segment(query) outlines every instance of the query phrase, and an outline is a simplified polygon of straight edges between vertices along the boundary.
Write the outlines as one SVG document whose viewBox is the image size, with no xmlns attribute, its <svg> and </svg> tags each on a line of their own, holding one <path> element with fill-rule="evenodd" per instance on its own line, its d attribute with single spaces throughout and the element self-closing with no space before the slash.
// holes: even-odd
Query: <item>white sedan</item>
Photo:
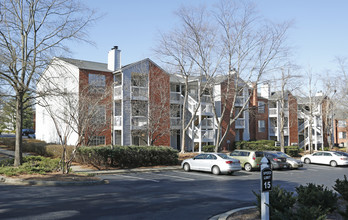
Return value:
<svg viewBox="0 0 348 220">
<path fill-rule="evenodd" d="M 348 165 L 348 157 L 336 152 L 330 151 L 319 151 L 321 152 L 312 153 L 314 154 L 305 155 L 301 157 L 301 161 L 307 164 L 311 163 L 324 164 L 330 165 L 334 167 L 335 167 L 338 165 Z"/>
<path fill-rule="evenodd" d="M 242 169 L 241 165 L 239 160 L 230 157 L 225 154 L 221 153 L 203 153 L 198 155 L 193 158 L 187 159 L 182 162 L 181 167 L 186 171 L 194 170 L 211 172 L 216 175 L 217 175 L 221 173 L 227 173 L 231 174 L 235 171 L 238 171 Z"/>
</svg>

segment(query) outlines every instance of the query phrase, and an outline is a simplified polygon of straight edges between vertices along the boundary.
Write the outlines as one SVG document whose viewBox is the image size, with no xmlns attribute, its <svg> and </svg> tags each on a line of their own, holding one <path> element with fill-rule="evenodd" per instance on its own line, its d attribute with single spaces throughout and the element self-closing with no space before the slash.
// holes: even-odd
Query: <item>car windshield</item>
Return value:
<svg viewBox="0 0 348 220">
<path fill-rule="evenodd" d="M 231 159 L 231 157 L 230 157 L 225 154 L 219 153 L 220 154 L 216 154 L 223 159 Z"/>
<path fill-rule="evenodd" d="M 289 158 L 291 157 L 286 154 L 282 152 L 277 152 L 278 155 L 282 157 Z"/>
</svg>

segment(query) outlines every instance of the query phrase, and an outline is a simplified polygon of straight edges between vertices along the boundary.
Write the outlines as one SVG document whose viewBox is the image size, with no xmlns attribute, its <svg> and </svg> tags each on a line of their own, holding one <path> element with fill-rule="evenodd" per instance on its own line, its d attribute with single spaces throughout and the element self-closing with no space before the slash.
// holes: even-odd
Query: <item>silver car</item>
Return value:
<svg viewBox="0 0 348 220">
<path fill-rule="evenodd" d="M 280 151 L 272 151 L 272 153 L 275 153 L 281 156 L 281 157 L 285 157 L 286 158 L 286 162 L 289 164 L 289 168 L 292 169 L 296 169 L 300 167 L 303 167 L 303 162 L 299 160 L 297 160 L 284 153 Z"/>
<path fill-rule="evenodd" d="M 217 175 L 221 173 L 226 173 L 231 174 L 235 171 L 238 171 L 242 169 L 239 160 L 230 157 L 225 154 L 221 153 L 203 153 L 198 155 L 193 158 L 187 159 L 182 162 L 181 167 L 186 171 L 194 170 L 211 172 L 216 175 Z"/>
</svg>

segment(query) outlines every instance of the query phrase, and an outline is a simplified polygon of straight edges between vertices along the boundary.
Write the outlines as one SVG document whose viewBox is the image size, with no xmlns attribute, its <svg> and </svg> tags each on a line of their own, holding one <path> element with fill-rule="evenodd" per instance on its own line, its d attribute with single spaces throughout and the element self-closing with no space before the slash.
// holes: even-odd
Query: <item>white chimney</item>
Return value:
<svg viewBox="0 0 348 220">
<path fill-rule="evenodd" d="M 118 49 L 118 46 L 114 46 L 108 53 L 108 69 L 112 71 L 116 71 L 121 69 L 121 50 Z"/>
<path fill-rule="evenodd" d="M 260 89 L 261 97 L 268 99 L 270 98 L 270 85 L 267 83 L 263 83 L 265 84 L 262 84 Z"/>
</svg>

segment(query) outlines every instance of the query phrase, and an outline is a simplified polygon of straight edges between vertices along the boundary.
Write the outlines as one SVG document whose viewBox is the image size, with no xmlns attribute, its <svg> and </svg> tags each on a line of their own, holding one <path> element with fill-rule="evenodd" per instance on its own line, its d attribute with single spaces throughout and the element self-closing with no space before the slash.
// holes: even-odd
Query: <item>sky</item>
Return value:
<svg viewBox="0 0 348 220">
<path fill-rule="evenodd" d="M 157 41 L 160 32 L 167 32 L 180 24 L 174 12 L 182 5 L 195 6 L 204 5 L 211 6 L 219 0 L 120 0 L 83 0 L 84 4 L 98 11 L 101 17 L 89 30 L 89 38 L 93 41 L 94 45 L 83 43 L 74 44 L 70 46 L 72 53 L 71 58 L 107 63 L 107 52 L 114 46 L 118 46 L 122 53 L 120 62 L 124 65 L 147 58 L 156 61 L 153 49 L 158 45 Z M 337 66 L 334 61 L 336 57 L 348 57 L 348 0 L 250 0 L 256 4 L 259 15 L 272 22 L 293 21 L 293 25 L 289 32 L 288 43 L 293 49 L 293 58 L 296 64 L 300 65 L 305 70 L 311 68 L 315 74 L 323 73 L 327 69 L 334 70 Z"/>
</svg>

